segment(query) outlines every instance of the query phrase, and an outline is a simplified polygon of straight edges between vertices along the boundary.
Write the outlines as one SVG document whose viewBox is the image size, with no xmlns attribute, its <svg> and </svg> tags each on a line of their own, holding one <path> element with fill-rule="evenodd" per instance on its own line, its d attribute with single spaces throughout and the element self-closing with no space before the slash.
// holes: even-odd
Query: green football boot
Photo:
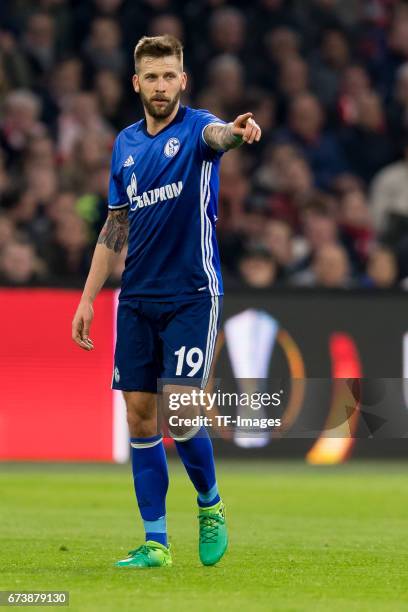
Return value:
<svg viewBox="0 0 408 612">
<path fill-rule="evenodd" d="M 148 540 L 138 548 L 129 552 L 128 557 L 115 563 L 115 567 L 138 568 L 148 568 L 170 566 L 172 565 L 172 560 L 169 548 L 159 543 L 152 540 Z"/>
<path fill-rule="evenodd" d="M 225 507 L 223 502 L 221 500 L 213 506 L 204 508 L 199 507 L 199 554 L 201 562 L 205 565 L 213 565 L 221 559 L 227 549 L 228 541 L 228 537 L 225 519 Z"/>
</svg>

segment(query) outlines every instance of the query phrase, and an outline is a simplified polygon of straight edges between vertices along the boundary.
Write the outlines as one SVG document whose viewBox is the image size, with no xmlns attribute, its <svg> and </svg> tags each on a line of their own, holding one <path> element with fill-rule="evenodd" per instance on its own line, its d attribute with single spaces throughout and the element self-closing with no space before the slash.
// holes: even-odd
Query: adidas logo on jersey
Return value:
<svg viewBox="0 0 408 612">
<path fill-rule="evenodd" d="M 176 183 L 167 184 L 161 187 L 146 191 L 138 195 L 137 192 L 137 182 L 135 173 L 132 173 L 130 184 L 127 186 L 126 191 L 131 205 L 129 210 L 133 211 L 138 208 L 142 208 L 146 206 L 150 206 L 179 196 L 183 188 L 183 182 L 179 181 Z"/>
<path fill-rule="evenodd" d="M 132 156 L 133 155 L 129 155 L 129 156 L 126 160 L 123 165 L 123 167 L 128 167 L 134 164 L 134 160 Z"/>
</svg>

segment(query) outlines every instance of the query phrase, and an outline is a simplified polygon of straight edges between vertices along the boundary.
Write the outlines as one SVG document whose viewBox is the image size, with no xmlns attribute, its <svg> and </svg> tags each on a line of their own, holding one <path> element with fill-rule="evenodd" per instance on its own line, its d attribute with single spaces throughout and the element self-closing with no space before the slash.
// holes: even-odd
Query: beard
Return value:
<svg viewBox="0 0 408 612">
<path fill-rule="evenodd" d="M 141 92 L 140 93 L 141 100 L 146 112 L 152 117 L 159 120 L 164 119 L 171 115 L 179 101 L 181 96 L 181 91 L 179 91 L 172 100 L 164 96 L 156 95 L 149 99 Z M 156 107 L 153 100 L 162 100 L 167 103 L 161 107 Z"/>
</svg>

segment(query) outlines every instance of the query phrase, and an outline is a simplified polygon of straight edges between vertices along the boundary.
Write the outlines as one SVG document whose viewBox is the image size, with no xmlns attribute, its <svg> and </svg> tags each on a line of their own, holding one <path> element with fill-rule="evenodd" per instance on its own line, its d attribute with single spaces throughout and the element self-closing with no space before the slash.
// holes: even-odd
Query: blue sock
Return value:
<svg viewBox="0 0 408 612">
<path fill-rule="evenodd" d="M 136 495 L 139 508 L 144 524 L 146 535 L 146 540 L 153 540 L 167 546 L 166 511 L 165 501 L 169 483 L 166 457 L 161 434 L 146 438 L 130 438 L 133 477 Z"/>
<path fill-rule="evenodd" d="M 205 427 L 201 427 L 199 431 L 190 439 L 183 441 L 175 441 L 176 448 L 188 474 L 198 494 L 197 500 L 199 507 L 208 507 L 217 503 L 220 499 L 216 482 L 215 469 L 212 442 Z"/>
</svg>

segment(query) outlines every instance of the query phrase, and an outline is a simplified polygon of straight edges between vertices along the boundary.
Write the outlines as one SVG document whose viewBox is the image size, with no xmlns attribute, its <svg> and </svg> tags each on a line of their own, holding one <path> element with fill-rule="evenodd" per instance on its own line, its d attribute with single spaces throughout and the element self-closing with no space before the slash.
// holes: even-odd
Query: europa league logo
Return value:
<svg viewBox="0 0 408 612">
<path fill-rule="evenodd" d="M 277 320 L 266 312 L 254 309 L 248 309 L 226 320 L 223 331 L 219 335 L 217 355 L 225 342 L 232 370 L 239 392 L 249 394 L 262 393 L 267 390 L 271 360 L 278 344 L 283 351 L 287 361 L 290 377 L 298 380 L 296 385 L 292 384 L 288 395 L 285 399 L 285 409 L 282 419 L 281 431 L 287 430 L 296 418 L 303 403 L 305 370 L 302 356 L 296 344 L 287 331 L 281 328 Z M 271 437 L 270 431 L 264 429 L 252 430 L 246 435 L 243 431 L 236 428 L 234 432 L 234 442 L 239 446 L 245 448 L 258 448 L 267 445 Z M 260 419 L 266 417 L 265 410 L 262 406 L 257 410 L 255 416 L 252 408 L 240 405 L 237 409 L 237 416 L 243 418 L 256 416 Z"/>
</svg>

